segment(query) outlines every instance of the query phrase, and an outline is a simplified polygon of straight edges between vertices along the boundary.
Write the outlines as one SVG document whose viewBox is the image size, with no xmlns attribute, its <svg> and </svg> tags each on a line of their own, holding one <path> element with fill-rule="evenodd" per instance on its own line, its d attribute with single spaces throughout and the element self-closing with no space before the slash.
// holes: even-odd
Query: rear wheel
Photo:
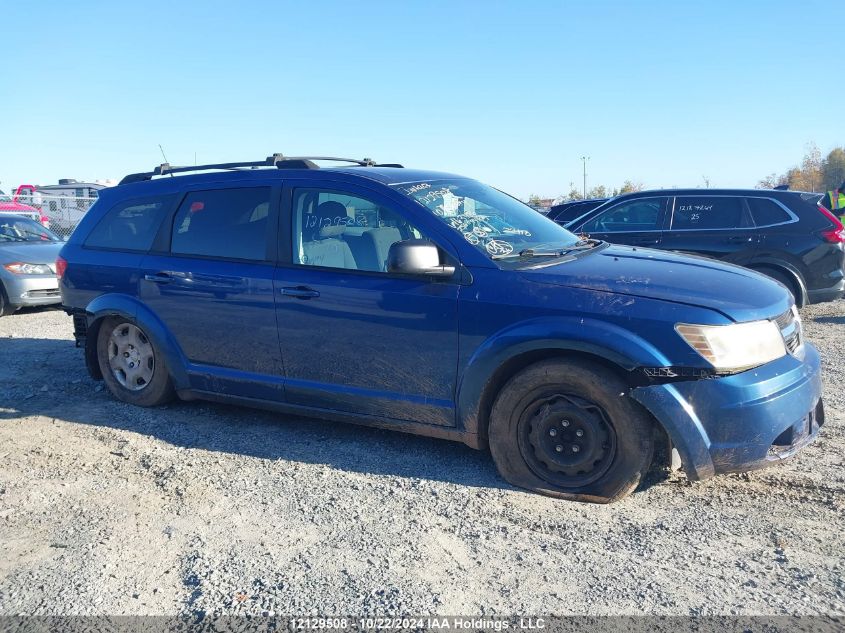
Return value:
<svg viewBox="0 0 845 633">
<path fill-rule="evenodd" d="M 573 500 L 605 503 L 621 499 L 635 489 L 649 468 L 654 447 L 652 418 L 627 396 L 628 386 L 611 371 L 598 364 L 578 359 L 544 361 L 528 367 L 510 380 L 497 397 L 491 412 L 489 434 L 491 453 L 501 475 L 514 485 L 552 496 Z"/>
<path fill-rule="evenodd" d="M 118 318 L 110 318 L 99 328 L 97 350 L 99 366 L 104 379 L 113 395 L 126 402 L 141 406 L 154 406 L 162 404 L 173 398 L 173 389 L 163 356 L 143 330 L 132 322 Z"/>
</svg>

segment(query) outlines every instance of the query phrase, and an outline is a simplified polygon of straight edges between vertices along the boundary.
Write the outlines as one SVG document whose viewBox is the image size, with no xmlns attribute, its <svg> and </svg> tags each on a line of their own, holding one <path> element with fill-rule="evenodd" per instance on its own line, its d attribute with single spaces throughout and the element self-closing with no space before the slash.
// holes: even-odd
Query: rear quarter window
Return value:
<svg viewBox="0 0 845 633">
<path fill-rule="evenodd" d="M 130 200 L 119 203 L 107 212 L 90 233 L 84 244 L 87 247 L 117 250 L 145 252 L 149 250 L 160 225 L 174 200 L 172 196 Z"/>
<path fill-rule="evenodd" d="M 765 198 L 747 198 L 747 200 L 755 226 L 762 227 L 790 222 L 793 219 L 787 211 L 781 206 L 772 200 Z"/>
</svg>

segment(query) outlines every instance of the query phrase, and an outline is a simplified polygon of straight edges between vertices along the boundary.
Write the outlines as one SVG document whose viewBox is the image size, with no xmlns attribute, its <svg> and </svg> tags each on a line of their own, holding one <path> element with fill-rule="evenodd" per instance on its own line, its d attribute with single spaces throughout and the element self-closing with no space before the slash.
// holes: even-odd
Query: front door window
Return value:
<svg viewBox="0 0 845 633">
<path fill-rule="evenodd" d="M 399 214 L 390 208 L 366 198 L 335 191 L 308 188 L 295 190 L 293 200 L 294 222 L 293 262 L 302 265 L 386 273 L 388 252 L 393 244 L 404 240 L 423 238 L 422 234 Z"/>
</svg>

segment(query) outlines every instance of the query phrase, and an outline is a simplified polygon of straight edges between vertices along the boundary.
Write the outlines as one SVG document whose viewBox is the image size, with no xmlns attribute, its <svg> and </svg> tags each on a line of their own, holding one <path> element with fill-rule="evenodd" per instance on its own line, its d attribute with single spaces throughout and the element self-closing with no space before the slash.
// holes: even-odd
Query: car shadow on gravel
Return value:
<svg viewBox="0 0 845 633">
<path fill-rule="evenodd" d="M 43 416 L 73 423 L 110 428 L 154 437 L 174 446 L 274 460 L 326 465 L 343 471 L 449 482 L 472 487 L 516 490 L 500 477 L 488 452 L 475 450 L 457 442 L 420 436 L 394 431 L 205 401 L 176 401 L 164 407 L 144 408 L 124 403 L 111 396 L 104 384 L 88 377 L 81 350 L 65 339 L 0 338 L 0 422 L 30 416 Z M 655 463 L 638 489 L 643 490 L 662 483 L 667 477 L 666 470 Z"/>
<path fill-rule="evenodd" d="M 821 317 L 816 317 L 812 320 L 817 323 L 830 324 L 841 325 L 845 324 L 845 316 L 819 316 Z"/>
<path fill-rule="evenodd" d="M 72 341 L 54 339 L 0 338 L 0 366 L 11 362 L 0 385 L 0 422 L 31 416 L 43 416 L 74 423 L 111 428 L 154 437 L 175 446 L 267 459 L 327 465 L 344 471 L 445 481 L 468 486 L 491 488 L 512 488 L 501 480 L 487 452 L 477 451 L 460 443 L 314 418 L 308 418 L 204 401 L 174 402 L 164 407 L 144 408 L 129 405 L 113 398 L 101 382 L 94 381 L 87 375 L 81 350 L 75 348 Z"/>
</svg>

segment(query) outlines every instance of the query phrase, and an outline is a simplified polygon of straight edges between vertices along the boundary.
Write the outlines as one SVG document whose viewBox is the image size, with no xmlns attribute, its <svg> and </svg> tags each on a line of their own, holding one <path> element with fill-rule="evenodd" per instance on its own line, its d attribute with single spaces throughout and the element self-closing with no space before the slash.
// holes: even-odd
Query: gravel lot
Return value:
<svg viewBox="0 0 845 633">
<path fill-rule="evenodd" d="M 806 331 L 823 353 L 828 420 L 821 439 L 789 463 L 764 471 L 689 484 L 681 475 L 657 482 L 612 507 L 561 502 L 516 490 L 500 481 L 488 455 L 449 442 L 204 403 L 178 403 L 158 409 L 139 409 L 116 401 L 85 373 L 81 351 L 73 347 L 70 318 L 58 310 L 26 311 L 0 319 L 0 614 L 378 614 L 808 614 L 845 614 L 845 416 L 843 342 L 845 334 L 845 300 L 802 310 Z"/>
</svg>

